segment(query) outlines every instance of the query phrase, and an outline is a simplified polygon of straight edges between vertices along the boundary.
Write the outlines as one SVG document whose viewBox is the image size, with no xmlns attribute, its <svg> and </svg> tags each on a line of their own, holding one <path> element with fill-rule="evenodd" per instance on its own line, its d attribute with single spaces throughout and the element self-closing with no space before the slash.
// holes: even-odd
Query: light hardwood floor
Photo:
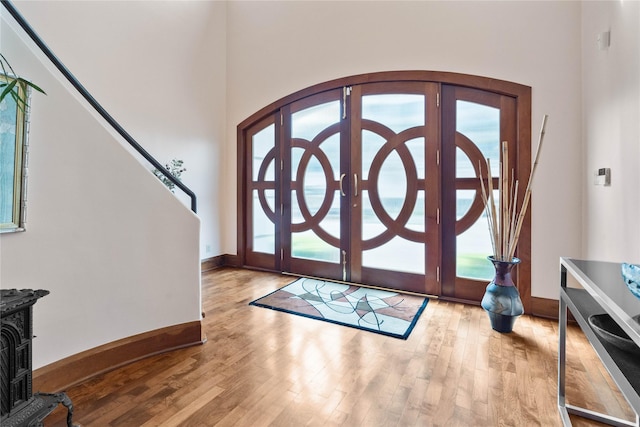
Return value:
<svg viewBox="0 0 640 427">
<path fill-rule="evenodd" d="M 203 322 L 208 339 L 206 344 L 152 357 L 100 376 L 66 391 L 75 404 L 75 421 L 85 426 L 441 426 L 561 426 L 556 405 L 557 347 L 557 322 L 528 316 L 519 317 L 512 334 L 500 334 L 490 328 L 487 316 L 480 307 L 430 300 L 408 341 L 247 305 L 251 301 L 292 281 L 293 277 L 239 269 L 223 268 L 203 274 L 203 306 L 206 316 Z M 629 419 L 632 415 L 577 326 L 571 326 L 568 335 L 568 402 Z M 45 426 L 63 426 L 65 413 L 61 408 L 46 420 Z M 600 425 L 575 418 L 574 426 Z"/>
</svg>

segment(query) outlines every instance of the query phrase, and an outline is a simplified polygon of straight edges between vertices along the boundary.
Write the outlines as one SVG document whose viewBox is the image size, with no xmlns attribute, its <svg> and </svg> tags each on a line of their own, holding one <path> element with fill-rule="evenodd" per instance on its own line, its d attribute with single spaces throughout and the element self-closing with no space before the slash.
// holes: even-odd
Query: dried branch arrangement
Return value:
<svg viewBox="0 0 640 427">
<path fill-rule="evenodd" d="M 511 169 L 511 177 L 509 181 L 509 168 L 508 143 L 504 141 L 501 148 L 502 152 L 499 172 L 498 189 L 498 206 L 496 210 L 493 180 L 491 174 L 491 167 L 490 160 L 486 159 L 487 178 L 480 176 L 481 190 L 486 212 L 493 251 L 493 257 L 500 261 L 509 261 L 513 259 L 522 227 L 526 214 L 531 194 L 531 186 L 537 166 L 545 131 L 546 123 L 548 116 L 544 115 L 534 162 L 527 184 L 522 204 L 518 207 L 518 195 L 519 183 Z"/>
</svg>

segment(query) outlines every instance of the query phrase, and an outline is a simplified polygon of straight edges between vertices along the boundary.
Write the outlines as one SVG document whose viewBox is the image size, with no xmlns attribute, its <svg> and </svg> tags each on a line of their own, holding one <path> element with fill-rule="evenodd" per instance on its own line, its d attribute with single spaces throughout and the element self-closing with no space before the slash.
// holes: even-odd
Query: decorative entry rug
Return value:
<svg viewBox="0 0 640 427">
<path fill-rule="evenodd" d="M 301 278 L 249 304 L 343 325 L 370 331 L 402 339 L 407 339 L 428 302 L 427 298 L 387 291 L 308 278 Z"/>
</svg>

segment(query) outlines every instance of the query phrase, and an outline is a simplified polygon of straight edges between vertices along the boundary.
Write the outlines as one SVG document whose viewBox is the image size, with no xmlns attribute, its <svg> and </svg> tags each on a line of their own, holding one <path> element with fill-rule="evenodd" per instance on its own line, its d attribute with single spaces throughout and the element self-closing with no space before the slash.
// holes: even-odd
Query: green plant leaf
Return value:
<svg viewBox="0 0 640 427">
<path fill-rule="evenodd" d="M 17 80 L 14 80 L 10 82 L 0 95 L 0 102 L 2 102 L 6 96 L 10 93 L 13 93 L 13 90 L 17 83 Z"/>
<path fill-rule="evenodd" d="M 18 95 L 16 91 L 15 91 L 10 92 L 10 93 L 16 104 L 19 110 L 23 112 L 24 113 L 26 113 L 25 107 L 27 107 L 27 101 L 23 98 Z"/>
<path fill-rule="evenodd" d="M 46 92 L 40 88 L 40 87 L 33 83 L 22 78 L 18 77 L 17 81 L 18 80 L 37 91 L 42 93 L 46 95 Z"/>
<path fill-rule="evenodd" d="M 20 85 L 24 85 L 25 88 L 29 87 L 36 91 L 37 91 L 46 95 L 45 91 L 37 85 L 17 75 L 4 55 L 0 52 L 0 67 L 2 70 L 2 74 L 11 82 L 4 82 L 0 83 L 0 88 L 3 88 L 0 94 L 0 102 L 2 102 L 7 95 L 10 94 L 17 104 L 19 109 L 24 112 L 27 107 L 28 109 L 27 96 L 20 96 Z M 10 72 L 9 74 L 7 71 L 7 67 Z M 16 86 L 19 82 L 21 84 L 16 87 Z"/>
</svg>

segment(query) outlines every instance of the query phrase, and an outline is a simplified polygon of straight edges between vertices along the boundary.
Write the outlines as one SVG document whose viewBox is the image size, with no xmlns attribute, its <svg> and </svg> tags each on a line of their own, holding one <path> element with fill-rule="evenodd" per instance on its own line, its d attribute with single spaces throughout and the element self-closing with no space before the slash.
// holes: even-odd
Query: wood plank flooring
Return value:
<svg viewBox="0 0 640 427">
<path fill-rule="evenodd" d="M 491 330 L 486 313 L 479 307 L 434 300 L 430 301 L 407 341 L 248 305 L 252 301 L 292 281 L 292 277 L 240 269 L 222 268 L 203 274 L 203 306 L 206 316 L 203 322 L 208 340 L 206 344 L 149 358 L 102 375 L 67 391 L 75 406 L 75 421 L 84 426 L 466 426 L 559 426 L 556 392 L 557 372 L 557 322 L 528 316 L 519 317 L 512 334 L 501 334 Z M 571 326 L 568 335 L 567 396 L 568 402 L 629 419 L 633 416 L 577 326 Z M 65 426 L 65 412 L 61 407 L 45 420 L 45 426 Z M 576 426 L 600 425 L 578 418 L 573 418 Z"/>
</svg>

